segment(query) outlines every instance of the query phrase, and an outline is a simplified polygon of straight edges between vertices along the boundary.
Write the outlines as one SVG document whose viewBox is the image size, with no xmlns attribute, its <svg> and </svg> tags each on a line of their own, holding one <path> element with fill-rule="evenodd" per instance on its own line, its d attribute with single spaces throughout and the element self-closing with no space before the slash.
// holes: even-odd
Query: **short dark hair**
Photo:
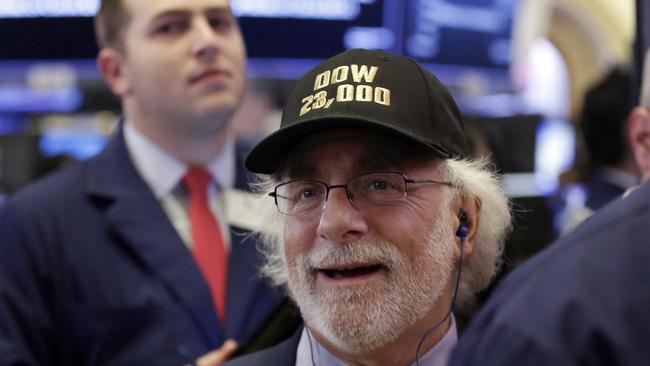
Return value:
<svg viewBox="0 0 650 366">
<path fill-rule="evenodd" d="M 96 38 L 99 47 L 102 48 L 108 47 L 123 51 L 125 48 L 123 36 L 123 32 L 130 20 L 130 15 L 124 3 L 124 0 L 101 0 L 99 9 L 94 20 Z"/>
<path fill-rule="evenodd" d="M 593 164 L 597 166 L 618 164 L 622 161 L 628 148 L 626 134 L 627 118 L 634 104 L 634 94 L 630 74 L 627 70 L 620 68 L 614 68 L 605 77 L 590 88 L 585 95 L 580 125 L 588 153 Z"/>
</svg>

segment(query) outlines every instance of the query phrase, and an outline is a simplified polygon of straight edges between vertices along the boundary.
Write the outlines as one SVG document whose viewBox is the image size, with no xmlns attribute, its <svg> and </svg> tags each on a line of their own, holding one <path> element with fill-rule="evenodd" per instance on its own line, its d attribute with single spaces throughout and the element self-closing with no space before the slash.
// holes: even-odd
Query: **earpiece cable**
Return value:
<svg viewBox="0 0 650 366">
<path fill-rule="evenodd" d="M 448 319 L 451 314 L 453 310 L 459 287 L 463 260 L 464 250 L 465 237 L 464 233 L 460 235 L 461 244 L 460 249 L 460 257 L 459 261 L 458 270 L 454 292 L 450 306 L 448 311 L 443 318 L 439 321 L 426 332 L 420 340 L 417 347 L 416 352 L 416 366 L 420 366 L 420 353 L 421 347 L 425 339 L 436 329 Z"/>
</svg>

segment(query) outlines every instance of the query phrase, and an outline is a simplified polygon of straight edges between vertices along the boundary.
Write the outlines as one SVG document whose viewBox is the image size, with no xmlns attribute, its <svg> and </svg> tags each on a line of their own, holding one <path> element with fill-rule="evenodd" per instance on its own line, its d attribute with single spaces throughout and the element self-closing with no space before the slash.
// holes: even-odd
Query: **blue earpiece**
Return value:
<svg viewBox="0 0 650 366">
<path fill-rule="evenodd" d="M 456 235 L 460 237 L 461 239 L 465 239 L 467 236 L 469 232 L 469 230 L 468 226 L 464 223 L 462 223 L 457 231 Z"/>
<path fill-rule="evenodd" d="M 465 241 L 464 240 L 467 236 L 469 232 L 469 228 L 467 223 L 468 221 L 466 213 L 461 209 L 458 215 L 459 221 L 460 221 L 460 225 L 456 233 L 457 236 L 461 238 L 461 241 Z"/>
</svg>

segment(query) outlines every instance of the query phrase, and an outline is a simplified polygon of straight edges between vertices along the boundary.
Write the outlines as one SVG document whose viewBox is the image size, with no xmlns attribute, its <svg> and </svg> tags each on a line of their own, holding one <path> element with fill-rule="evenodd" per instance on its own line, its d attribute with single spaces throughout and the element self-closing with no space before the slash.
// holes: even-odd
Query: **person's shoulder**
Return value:
<svg viewBox="0 0 650 366">
<path fill-rule="evenodd" d="M 578 227 L 574 234 L 562 239 L 566 239 L 574 241 L 578 240 L 585 235 L 591 235 L 614 227 L 623 226 L 630 221 L 634 222 L 643 220 L 644 217 L 650 216 L 650 181 L 635 189 L 629 194 L 622 198 L 615 199 L 601 209 L 582 225 Z"/>
<path fill-rule="evenodd" d="M 625 198 L 618 199 L 603 208 L 587 219 L 568 234 L 552 243 L 545 249 L 530 259 L 508 276 L 508 282 L 518 289 L 522 289 L 521 283 L 531 281 L 544 281 L 548 280 L 547 272 L 552 269 L 574 272 L 581 272 L 589 268 L 589 263 L 595 261 L 630 260 L 622 249 L 631 246 L 635 246 L 650 235 L 650 225 L 644 224 L 650 221 L 650 184 L 645 184 Z"/>
<path fill-rule="evenodd" d="M 116 174 L 124 174 L 117 171 L 122 168 L 128 158 L 122 137 L 110 139 L 106 147 L 96 155 L 85 160 L 76 161 L 61 168 L 28 184 L 9 196 L 1 207 L 11 211 L 24 209 L 28 210 L 35 206 L 41 210 L 48 207 L 54 209 L 64 209 L 68 207 L 77 205 L 85 196 L 92 180 L 106 181 L 114 178 Z"/>
<path fill-rule="evenodd" d="M 27 247 L 43 247 L 53 242 L 60 229 L 62 223 L 75 222 L 70 216 L 71 211 L 76 208 L 82 200 L 81 190 L 79 186 L 82 164 L 74 163 L 27 185 L 11 195 L 0 207 L 0 246 L 14 250 L 28 250 Z"/>
<path fill-rule="evenodd" d="M 70 202 L 70 196 L 79 192 L 84 178 L 84 162 L 76 162 L 57 171 L 53 172 L 30 183 L 20 189 L 11 195 L 3 205 L 3 210 L 24 209 L 41 209 L 48 206 L 57 205 L 65 206 L 66 202 Z"/>
<path fill-rule="evenodd" d="M 641 264 L 650 260 L 650 247 L 642 245 L 650 234 L 650 209 L 650 184 L 645 184 L 628 196 L 611 203 L 579 225 L 574 230 L 558 240 L 525 262 L 506 277 L 491 297 L 491 301 L 512 303 L 523 302 L 533 307 L 543 306 L 547 307 L 552 306 L 554 299 L 559 301 L 565 296 L 570 297 L 585 293 L 585 287 L 601 289 L 625 281 L 628 274 L 632 271 L 637 271 Z M 538 303 L 536 294 L 548 294 L 544 301 Z"/>
<path fill-rule="evenodd" d="M 270 348 L 242 356 L 229 361 L 224 364 L 224 366 L 254 366 L 258 365 L 291 366 L 295 364 L 297 350 L 300 339 L 302 333 L 303 327 L 300 327 L 294 334 L 292 337 Z"/>
<path fill-rule="evenodd" d="M 601 351 L 617 353 L 604 355 L 626 358 L 615 345 L 625 344 L 629 349 L 640 350 L 637 339 L 646 339 L 650 334 L 650 317 L 646 316 L 650 301 L 650 294 L 645 287 L 650 279 L 647 263 L 650 259 L 650 248 L 647 244 L 650 228 L 646 223 L 650 220 L 650 185 L 644 185 L 629 196 L 608 205 L 574 230 L 520 266 L 507 276 L 466 330 L 454 355 L 454 364 L 509 365 L 515 359 L 519 365 L 538 364 L 571 364 L 575 357 L 590 357 L 588 353 L 601 346 L 613 348 Z M 625 324 L 638 324 L 637 330 L 627 329 Z M 549 361 L 544 363 L 535 363 L 540 360 Z"/>
<path fill-rule="evenodd" d="M 586 205 L 588 207 L 595 211 L 600 209 L 610 202 L 611 202 L 621 197 L 627 188 L 607 177 L 611 176 L 606 172 L 601 172 L 587 182 L 588 195 Z"/>
<path fill-rule="evenodd" d="M 638 249 L 633 251 L 636 255 L 626 251 L 626 248 L 636 247 L 650 235 L 650 214 L 650 184 L 645 184 L 627 197 L 612 202 L 580 224 L 574 230 L 550 245 L 510 274 L 504 284 L 504 288 L 512 287 L 518 291 L 542 291 L 542 287 L 536 286 L 546 282 L 551 282 L 563 276 L 572 278 L 568 283 L 563 281 L 558 284 L 561 289 L 575 281 L 595 282 L 593 276 L 606 277 L 608 281 L 615 280 L 618 274 L 634 268 L 628 265 L 632 262 L 646 258 L 640 257 Z M 605 273 L 600 265 L 606 266 L 619 263 L 622 267 L 613 273 Z M 647 245 L 642 245 L 646 250 L 650 251 Z M 528 282 L 536 285 L 524 286 Z"/>
</svg>

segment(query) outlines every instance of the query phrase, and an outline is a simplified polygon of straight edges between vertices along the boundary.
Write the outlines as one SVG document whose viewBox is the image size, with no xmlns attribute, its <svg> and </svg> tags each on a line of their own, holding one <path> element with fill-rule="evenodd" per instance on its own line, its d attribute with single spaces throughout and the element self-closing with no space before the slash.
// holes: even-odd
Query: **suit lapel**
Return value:
<svg viewBox="0 0 650 366">
<path fill-rule="evenodd" d="M 286 341 L 278 345 L 278 348 L 281 350 L 278 354 L 277 364 L 295 365 L 297 356 L 297 352 L 304 327 L 300 326 L 296 331 L 293 336 Z"/>
<path fill-rule="evenodd" d="M 106 218 L 110 226 L 123 240 L 136 257 L 161 279 L 172 297 L 187 311 L 203 335 L 207 345 L 212 348 L 223 341 L 223 333 L 219 326 L 213 326 L 218 323 L 208 287 L 191 255 L 176 232 L 164 211 L 152 192 L 136 171 L 128 155 L 121 130 L 118 135 L 97 158 L 89 162 L 87 187 L 91 199 L 104 201 L 106 208 Z"/>
<path fill-rule="evenodd" d="M 246 236 L 251 234 L 243 229 L 231 228 L 231 253 L 229 259 L 227 314 L 228 323 L 227 326 L 229 336 L 237 338 L 244 336 L 243 332 L 248 328 L 246 323 L 250 320 L 250 315 L 255 310 L 248 307 L 256 304 L 255 296 L 264 296 L 264 282 L 263 280 L 253 280 L 259 275 L 258 270 L 261 263 L 254 240 L 250 239 L 246 240 Z"/>
<path fill-rule="evenodd" d="M 264 320 L 254 318 L 253 314 L 260 313 L 260 307 L 266 306 L 272 308 L 281 302 L 283 297 L 272 289 L 265 279 L 261 279 L 259 270 L 262 265 L 262 258 L 256 247 L 257 241 L 250 237 L 251 232 L 233 225 L 239 221 L 231 221 L 231 252 L 229 259 L 227 312 L 227 335 L 232 338 L 241 339 L 246 337 L 246 332 L 256 331 L 253 322 Z M 245 144 L 236 143 L 236 170 L 235 189 L 250 192 L 248 182 L 255 181 L 254 176 L 244 168 L 244 158 L 249 149 Z M 245 203 L 238 199 L 228 201 L 228 210 L 245 207 Z M 244 209 L 236 214 L 245 215 L 252 214 Z M 230 219 L 231 215 L 226 215 Z"/>
<path fill-rule="evenodd" d="M 238 141 L 235 144 L 236 157 L 235 184 L 234 188 L 245 191 L 251 191 L 249 186 L 250 182 L 255 182 L 257 179 L 254 173 L 249 172 L 245 167 L 244 162 L 246 156 L 252 147 Z"/>
</svg>

